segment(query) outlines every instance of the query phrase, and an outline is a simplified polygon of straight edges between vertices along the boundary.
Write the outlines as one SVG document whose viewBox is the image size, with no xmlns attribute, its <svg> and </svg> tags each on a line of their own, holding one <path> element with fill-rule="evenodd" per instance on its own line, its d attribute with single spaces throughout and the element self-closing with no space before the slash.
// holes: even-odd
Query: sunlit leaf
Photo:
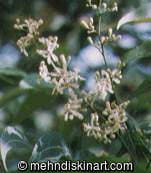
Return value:
<svg viewBox="0 0 151 173">
<path fill-rule="evenodd" d="M 148 95 L 150 99 L 151 101 L 151 79 L 149 78 L 145 80 L 144 80 L 136 90 L 133 94 L 133 97 L 136 97 L 146 94 L 146 96 Z M 146 102 L 147 100 L 148 97 L 146 97 Z"/>
<path fill-rule="evenodd" d="M 8 171 L 7 162 L 7 156 L 9 151 L 15 149 L 21 148 L 23 147 L 27 147 L 29 145 L 27 140 L 25 136 L 18 130 L 14 127 L 9 126 L 5 128 L 2 134 L 0 144 L 0 148 L 1 156 L 5 170 Z"/>
<path fill-rule="evenodd" d="M 118 31 L 121 27 L 122 26 L 126 24 L 134 24 L 147 23 L 151 23 L 151 17 L 145 18 L 146 17 L 142 18 L 133 18 L 135 19 L 127 17 L 129 16 L 129 14 L 121 18 L 119 22 L 118 21 L 117 29 Z"/>
<path fill-rule="evenodd" d="M 131 9 L 133 10 L 123 16 L 118 22 L 117 26 L 117 30 L 119 30 L 123 25 L 128 24 L 136 24 L 149 22 L 150 24 L 151 20 L 151 15 L 149 14 L 148 16 L 147 11 L 149 11 L 150 4 L 148 3 L 146 4 L 145 4 L 139 8 L 135 10 L 136 9 Z"/>
<path fill-rule="evenodd" d="M 127 63 L 131 61 L 135 61 L 145 57 L 146 58 L 150 58 L 151 54 L 150 48 L 151 42 L 149 41 L 145 41 L 145 42 L 140 45 L 139 45 L 135 48 L 129 51 L 124 55 L 123 60 L 126 64 Z"/>
<path fill-rule="evenodd" d="M 25 77 L 26 75 L 26 73 L 19 69 L 15 68 L 0 68 L 0 75 L 14 76 Z"/>
<path fill-rule="evenodd" d="M 11 101 L 19 96 L 24 94 L 28 92 L 29 90 L 28 89 L 24 89 L 20 88 L 16 87 L 18 88 L 15 88 L 11 90 L 7 93 L 4 95 L 0 97 L 0 107 L 4 106 L 4 105 L 9 103 Z"/>
<path fill-rule="evenodd" d="M 36 89 L 41 88 L 52 89 L 53 86 L 49 83 L 49 84 L 44 81 L 45 80 L 40 79 L 39 75 L 34 73 L 32 73 L 28 75 L 20 81 L 20 86 L 23 88 L 31 88 Z"/>
<path fill-rule="evenodd" d="M 20 106 L 18 111 L 16 115 L 12 121 L 14 123 L 20 123 L 26 119 L 28 119 L 32 114 L 33 116 L 33 112 L 39 109 L 40 109 L 52 106 L 52 103 L 55 107 L 55 103 L 56 97 L 55 99 L 52 95 L 51 97 L 50 90 L 49 93 L 46 89 L 46 92 L 44 89 L 42 90 L 35 91 L 33 90 L 27 93 L 26 97 L 22 104 Z M 53 97 L 53 100 L 50 98 Z"/>
<path fill-rule="evenodd" d="M 41 137 L 35 145 L 33 149 L 32 155 L 30 160 L 35 161 L 42 161 L 47 160 L 54 161 L 58 161 L 62 158 L 60 157 L 66 156 L 70 157 L 71 155 L 68 148 L 67 147 L 64 142 L 64 141 L 58 134 L 54 133 L 50 133 L 49 135 L 44 135 L 46 136 Z"/>
</svg>

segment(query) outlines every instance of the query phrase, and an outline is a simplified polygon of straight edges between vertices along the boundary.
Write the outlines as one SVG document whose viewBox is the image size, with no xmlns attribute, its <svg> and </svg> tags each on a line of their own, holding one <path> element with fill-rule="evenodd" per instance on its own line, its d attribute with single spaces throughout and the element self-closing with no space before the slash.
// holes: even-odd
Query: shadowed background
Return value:
<svg viewBox="0 0 151 173">
<path fill-rule="evenodd" d="M 37 75 L 40 59 L 31 49 L 30 56 L 27 58 L 22 55 L 16 45 L 16 41 L 22 34 L 17 31 L 13 28 L 16 18 L 24 19 L 31 17 L 37 19 L 42 18 L 45 22 L 41 29 L 42 35 L 46 36 L 53 35 L 58 35 L 60 47 L 57 53 L 64 53 L 73 57 L 70 68 L 78 68 L 87 80 L 85 87 L 90 90 L 94 84 L 94 72 L 104 66 L 103 62 L 98 51 L 87 42 L 87 34 L 80 24 L 81 20 L 94 14 L 91 10 L 86 8 L 84 0 L 9 0 L 1 1 L 0 2 L 0 132 L 1 134 L 6 126 L 16 126 L 25 134 L 30 143 L 30 150 L 24 155 L 25 159 L 29 158 L 34 145 L 38 141 L 40 136 L 48 134 L 47 140 L 51 138 L 50 132 L 56 133 L 62 136 L 70 149 L 74 159 L 84 159 L 89 158 L 88 155 L 94 159 L 94 155 L 98 157 L 105 153 L 121 156 L 125 151 L 118 139 L 114 141 L 112 145 L 105 146 L 90 138 L 86 137 L 78 120 L 66 123 L 60 115 L 63 103 L 67 100 L 65 96 L 52 96 L 50 93 L 51 88 L 44 85 L 40 85 L 37 81 L 38 77 Z M 126 25 L 120 28 L 119 33 L 124 37 L 116 43 L 105 47 L 108 64 L 112 67 L 116 65 L 119 59 L 123 60 L 127 62 L 126 66 L 123 72 L 123 78 L 121 86 L 117 88 L 117 92 L 121 101 L 128 99 L 132 101 L 128 109 L 128 113 L 137 120 L 138 125 L 142 128 L 147 129 L 150 135 L 150 125 L 149 123 L 151 119 L 150 115 L 151 107 L 151 82 L 150 78 L 151 72 L 151 62 L 150 58 L 151 54 L 151 35 L 151 23 L 144 23 L 146 24 Z M 120 1 L 119 14 L 111 14 L 105 17 L 105 22 L 111 24 L 107 27 L 112 27 L 116 26 L 118 20 L 123 16 L 129 12 L 139 9 L 136 17 L 145 15 L 150 13 L 151 4 L 146 0 L 135 0 L 131 1 Z M 13 168 L 16 161 L 8 161 L 9 168 Z M 17 158 L 23 157 L 20 153 L 14 152 Z M 12 160 L 12 155 L 11 153 L 8 160 Z M 33 87 L 35 89 L 29 89 Z M 40 156 L 43 158 L 46 156 Z"/>
</svg>

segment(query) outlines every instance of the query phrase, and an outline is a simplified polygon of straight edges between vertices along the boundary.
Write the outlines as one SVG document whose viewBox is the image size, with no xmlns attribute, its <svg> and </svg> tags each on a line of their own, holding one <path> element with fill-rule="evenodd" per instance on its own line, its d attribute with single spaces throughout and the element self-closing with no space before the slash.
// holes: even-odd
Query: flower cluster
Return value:
<svg viewBox="0 0 151 173">
<path fill-rule="evenodd" d="M 77 118 L 83 122 L 83 126 L 84 130 L 88 136 L 92 136 L 97 139 L 106 143 L 111 141 L 111 139 L 114 139 L 120 130 L 125 130 L 126 128 L 127 115 L 125 110 L 129 102 L 125 102 L 121 104 L 117 104 L 119 101 L 115 100 L 110 101 L 110 94 L 116 94 L 114 89 L 120 82 L 122 77 L 121 68 L 110 69 L 107 64 L 104 49 L 104 44 L 107 42 L 116 40 L 120 37 L 114 34 L 112 28 L 108 28 L 106 36 L 103 31 L 103 34 L 100 29 L 101 25 L 99 20 L 99 28 L 94 26 L 94 20 L 91 16 L 88 22 L 82 20 L 82 23 L 87 30 L 89 35 L 90 34 L 96 35 L 97 38 L 95 42 L 92 37 L 88 35 L 88 39 L 92 45 L 96 47 L 100 52 L 101 56 L 104 60 L 106 68 L 100 71 L 97 71 L 95 77 L 95 84 L 93 90 L 87 91 L 80 89 L 80 82 L 86 80 L 78 74 L 80 73 L 76 70 L 70 70 L 69 65 L 71 57 L 67 57 L 63 54 L 57 56 L 56 50 L 59 46 L 58 41 L 58 37 L 54 36 L 44 37 L 38 37 L 38 43 L 42 46 L 36 50 L 37 54 L 43 58 L 40 63 L 39 70 L 39 74 L 42 79 L 53 86 L 52 94 L 62 94 L 66 93 L 68 96 L 68 101 L 64 105 L 64 109 L 63 113 L 65 121 L 72 120 L 75 118 Z M 29 32 L 26 36 L 21 38 L 17 43 L 21 50 L 26 55 L 28 55 L 26 48 L 31 42 L 34 36 L 39 36 L 39 26 L 43 23 L 41 20 L 37 21 L 32 19 L 26 20 L 24 24 L 20 24 L 20 20 L 17 20 L 17 24 L 15 26 L 16 29 L 21 29 L 27 28 Z M 103 10 L 103 12 L 112 11 L 117 11 L 118 7 L 116 2 L 109 4 L 104 1 L 100 0 L 98 4 L 94 4 L 92 0 L 88 0 L 87 6 L 91 7 L 96 10 Z M 90 122 L 87 121 L 90 115 Z M 84 116 L 87 115 L 87 118 Z M 100 15 L 99 19 L 101 19 Z"/>
<path fill-rule="evenodd" d="M 54 71 L 50 73 L 52 78 L 51 82 L 54 84 L 55 84 L 55 89 L 54 87 L 53 93 L 57 92 L 58 93 L 63 94 L 65 89 L 77 89 L 79 88 L 79 84 L 78 81 L 83 80 L 85 79 L 81 77 L 78 73 L 78 71 L 68 71 L 66 66 L 66 68 L 55 67 L 57 68 Z"/>
<path fill-rule="evenodd" d="M 82 105 L 83 100 L 81 97 L 80 100 L 74 92 L 71 92 L 70 95 L 70 97 L 67 103 L 65 104 L 64 109 L 64 114 L 63 112 L 65 120 L 65 121 L 69 120 L 73 120 L 74 117 L 76 117 L 81 120 L 83 120 L 84 117 L 82 113 L 81 114 L 82 108 L 81 103 Z"/>
<path fill-rule="evenodd" d="M 41 78 L 47 82 L 51 83 L 55 86 L 53 92 L 54 93 L 58 93 L 63 94 L 65 89 L 75 89 L 79 87 L 78 81 L 80 80 L 84 80 L 84 78 L 82 78 L 76 70 L 74 71 L 68 70 L 68 65 L 70 61 L 70 57 L 68 57 L 68 59 L 62 54 L 59 56 L 58 56 L 54 53 L 55 49 L 59 47 L 59 45 L 57 42 L 57 37 L 53 37 L 51 36 L 47 38 L 40 38 L 39 40 L 46 48 L 38 50 L 37 49 L 37 53 L 43 57 L 45 59 L 46 59 L 48 65 L 52 65 L 53 69 L 50 73 L 46 64 L 43 60 L 40 64 L 39 71 Z"/>
<path fill-rule="evenodd" d="M 40 63 L 39 72 L 40 77 L 46 82 L 50 83 L 54 85 L 54 90 L 53 88 L 52 94 L 57 93 L 62 94 L 66 91 L 68 91 L 69 98 L 67 103 L 64 106 L 64 115 L 65 121 L 69 120 L 73 120 L 74 116 L 81 120 L 83 119 L 83 116 L 81 112 L 80 112 L 82 109 L 81 105 L 83 101 L 83 99 L 79 99 L 77 95 L 75 94 L 74 90 L 79 88 L 79 81 L 84 80 L 79 74 L 77 70 L 72 71 L 68 69 L 68 67 L 71 57 L 66 58 L 65 55 L 62 54 L 58 56 L 56 55 L 55 51 L 59 46 L 58 41 L 57 43 L 58 39 L 55 35 L 55 37 L 50 36 L 47 38 L 39 38 L 39 42 L 45 47 L 43 49 L 39 49 L 38 48 L 37 53 L 43 57 L 46 61 L 43 61 Z M 52 65 L 53 69 L 50 73 L 48 69 L 48 66 L 49 65 Z M 47 61 L 47 65 L 48 64 L 47 66 L 46 63 Z"/>
<path fill-rule="evenodd" d="M 96 112 L 91 114 L 91 119 L 90 123 L 83 123 L 84 130 L 87 134 L 87 136 L 92 136 L 96 138 L 96 139 L 100 139 L 101 136 L 102 138 L 102 132 L 99 121 L 99 117 L 97 113 Z"/>
<path fill-rule="evenodd" d="M 125 110 L 129 102 L 128 101 L 119 105 L 115 104 L 115 102 L 112 103 L 108 102 L 106 103 L 106 107 L 105 109 L 100 116 L 96 112 L 91 114 L 91 119 L 90 123 L 85 123 L 83 124 L 84 128 L 84 130 L 87 134 L 87 136 L 92 136 L 97 139 L 104 142 L 105 143 L 110 143 L 112 138 L 113 139 L 115 138 L 117 133 L 121 130 L 125 130 L 127 128 L 125 123 L 127 120 L 126 112 Z"/>
<path fill-rule="evenodd" d="M 89 20 L 88 21 L 84 20 L 81 21 L 81 23 L 87 30 L 88 34 L 94 33 L 98 34 L 99 38 L 98 37 L 97 41 L 92 38 L 92 36 L 88 36 L 88 40 L 90 43 L 91 44 L 96 46 L 94 47 L 98 47 L 97 48 L 101 46 L 101 44 L 104 44 L 112 41 L 116 41 L 120 39 L 121 39 L 121 35 L 115 35 L 117 34 L 113 33 L 113 29 L 112 28 L 108 28 L 108 29 L 105 35 L 102 35 L 100 32 L 100 26 L 97 32 L 97 28 L 94 24 L 94 20 L 92 16 L 91 16 Z M 94 3 L 92 3 L 92 0 L 87 0 L 87 6 L 92 8 L 92 9 L 96 10 L 101 14 L 107 12 L 117 12 L 118 10 L 118 6 L 117 2 L 110 2 L 110 5 L 108 1 L 107 3 L 101 0 L 99 0 L 99 2 L 98 4 Z M 101 22 L 101 18 L 100 16 L 100 21 L 98 22 Z"/>
<path fill-rule="evenodd" d="M 116 85 L 120 84 L 121 78 L 122 80 L 122 75 L 121 70 L 122 64 L 118 67 L 114 69 L 109 69 L 106 60 L 104 49 L 104 44 L 108 43 L 112 41 L 116 41 L 122 37 L 113 33 L 113 28 L 108 28 L 107 32 L 101 32 L 102 18 L 102 14 L 108 12 L 118 12 L 118 6 L 116 1 L 112 2 L 99 0 L 97 1 L 87 0 L 87 6 L 95 10 L 99 13 L 98 20 L 98 27 L 94 25 L 94 18 L 90 16 L 90 22 L 82 21 L 83 26 L 88 30 L 88 34 L 94 33 L 93 36 L 88 35 L 88 39 L 89 43 L 98 49 L 104 60 L 105 65 L 107 69 L 101 70 L 101 72 L 97 71 L 95 77 L 95 84 L 93 90 L 92 90 L 86 94 L 86 92 L 83 92 L 85 102 L 89 104 L 92 109 L 91 118 L 90 122 L 83 123 L 84 129 L 88 136 L 93 136 L 93 137 L 102 141 L 106 143 L 109 142 L 116 137 L 116 134 L 121 130 L 125 130 L 126 128 L 127 115 L 125 110 L 129 102 L 125 102 L 121 104 L 115 104 L 118 102 L 117 100 L 110 102 L 110 97 L 106 97 L 110 94 L 116 94 L 114 90 Z M 95 105 L 97 99 L 97 101 L 101 100 L 106 101 L 106 106 L 104 110 L 100 112 Z"/>
<path fill-rule="evenodd" d="M 92 92 L 95 92 L 96 95 L 101 96 L 100 98 L 103 100 L 105 100 L 107 95 L 108 95 L 108 93 L 114 94 L 112 93 L 114 93 L 113 88 L 113 82 L 117 84 L 121 83 L 120 82 L 121 77 L 122 79 L 121 72 L 121 71 L 117 69 L 112 70 L 110 69 L 105 70 L 107 71 L 103 70 L 101 72 L 101 76 L 98 70 L 96 73 L 96 83 L 94 88 Z"/>
<path fill-rule="evenodd" d="M 88 22 L 87 22 L 83 20 L 82 19 L 81 23 L 87 30 L 88 34 L 95 33 L 96 31 L 94 24 L 94 21 L 92 17 L 91 16 Z"/>
<path fill-rule="evenodd" d="M 100 100 L 101 100 L 105 101 L 108 95 L 110 94 L 114 94 L 114 90 L 113 86 L 116 85 L 120 84 L 121 78 L 122 80 L 121 70 L 117 68 L 118 69 L 112 69 L 114 70 L 109 69 L 105 70 L 101 70 L 101 74 L 99 71 L 96 72 L 95 77 L 95 83 L 93 89 L 88 92 L 87 93 L 83 91 L 82 93 L 85 101 L 90 103 L 90 101 L 92 105 L 93 104 L 93 100 L 92 97 L 95 97 L 95 99 Z"/>
<path fill-rule="evenodd" d="M 65 55 L 62 54 L 58 56 L 55 52 L 56 49 L 59 48 L 58 39 L 58 37 L 54 36 L 50 36 L 47 38 L 42 37 L 38 38 L 38 42 L 44 47 L 35 51 L 42 57 L 45 59 L 40 62 L 39 70 L 39 74 L 41 78 L 42 79 L 46 82 L 53 85 L 54 87 L 52 94 L 57 93 L 62 94 L 67 91 L 69 95 L 69 99 L 67 103 L 65 104 L 64 108 L 64 112 L 65 120 L 72 119 L 76 117 L 82 120 L 84 116 L 78 111 L 82 110 L 81 108 L 81 104 L 83 100 L 82 98 L 78 99 L 78 96 L 76 95 L 74 90 L 79 88 L 79 81 L 85 80 L 84 79 L 84 78 L 80 76 L 78 70 L 69 70 L 69 65 L 71 57 L 66 58 Z M 42 20 L 36 21 L 32 19 L 26 20 L 25 19 L 25 23 L 21 24 L 19 19 L 17 19 L 17 24 L 15 24 L 15 28 L 19 30 L 23 30 L 23 29 L 27 28 L 29 32 L 26 37 L 22 37 L 18 40 L 17 44 L 22 52 L 26 55 L 28 55 L 28 52 L 26 51 L 26 47 L 30 45 L 31 42 L 34 37 L 39 35 L 39 31 L 38 30 L 40 25 L 43 23 Z M 49 69 L 50 64 L 52 66 L 52 70 L 50 72 Z"/>
<path fill-rule="evenodd" d="M 38 48 L 37 53 L 47 60 L 47 63 L 50 64 L 54 65 L 55 62 L 58 62 L 58 57 L 54 54 L 54 50 L 58 48 L 59 46 L 58 42 L 57 44 L 58 39 L 55 35 L 55 37 L 50 36 L 47 38 L 43 38 L 45 37 L 39 38 L 39 42 L 43 44 L 45 47 L 45 49 L 39 49 Z"/>
<path fill-rule="evenodd" d="M 106 102 L 106 107 L 104 111 L 103 112 L 102 111 L 103 115 L 107 116 L 107 118 L 106 125 L 111 127 L 112 131 L 109 133 L 116 133 L 120 130 L 124 130 L 126 127 L 126 125 L 124 124 L 127 120 L 126 112 L 125 110 L 129 103 L 129 101 L 127 101 L 123 103 L 119 105 L 118 106 L 115 102 L 109 103 L 111 102 Z"/>
<path fill-rule="evenodd" d="M 118 11 L 118 6 L 117 2 L 111 2 L 111 4 L 107 3 L 108 2 L 103 2 L 103 0 L 99 0 L 99 3 L 98 4 L 91 2 L 94 0 L 87 0 L 87 2 L 86 6 L 89 7 L 90 7 L 95 10 L 101 10 L 102 12 L 106 12 L 110 11 L 108 12 L 112 11 L 110 12 Z"/>
<path fill-rule="evenodd" d="M 110 29 L 109 27 L 107 36 L 101 36 L 100 40 L 102 44 L 107 43 L 112 41 L 116 41 L 120 39 L 121 39 L 121 35 L 116 35 L 113 33 L 113 29 L 111 27 Z"/>
<path fill-rule="evenodd" d="M 39 35 L 39 31 L 38 31 L 40 26 L 43 24 L 43 20 L 41 19 L 37 21 L 38 20 L 34 20 L 30 18 L 27 20 L 28 19 L 24 20 L 24 23 L 21 23 L 20 19 L 16 19 L 16 24 L 14 26 L 15 29 L 20 30 L 27 31 L 27 35 L 26 36 L 22 36 L 17 42 L 17 44 L 21 51 L 25 56 L 28 56 L 28 52 L 27 52 L 26 48 L 31 45 L 31 42 L 36 38 L 34 37 Z"/>
<path fill-rule="evenodd" d="M 40 76 L 44 81 L 49 83 L 51 79 L 51 77 L 46 64 L 45 65 L 45 61 L 41 61 L 39 68 L 39 74 Z"/>
</svg>

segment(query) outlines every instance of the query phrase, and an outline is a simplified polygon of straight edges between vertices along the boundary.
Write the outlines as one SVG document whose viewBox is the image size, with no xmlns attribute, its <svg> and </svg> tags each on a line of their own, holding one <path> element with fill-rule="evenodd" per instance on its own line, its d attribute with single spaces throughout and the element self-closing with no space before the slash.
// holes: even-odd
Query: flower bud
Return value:
<svg viewBox="0 0 151 173">
<path fill-rule="evenodd" d="M 93 38 L 89 36 L 87 39 L 88 39 L 89 43 L 93 45 L 94 43 L 92 39 Z"/>
<path fill-rule="evenodd" d="M 107 9 L 107 4 L 106 3 L 102 3 L 102 7 L 105 9 Z"/>
<path fill-rule="evenodd" d="M 85 22 L 87 21 L 82 20 L 81 22 L 82 26 L 83 26 L 87 29 L 89 29 L 89 25 Z"/>
<path fill-rule="evenodd" d="M 111 38 L 113 33 L 113 29 L 111 28 L 109 28 L 108 31 L 109 37 Z"/>
</svg>

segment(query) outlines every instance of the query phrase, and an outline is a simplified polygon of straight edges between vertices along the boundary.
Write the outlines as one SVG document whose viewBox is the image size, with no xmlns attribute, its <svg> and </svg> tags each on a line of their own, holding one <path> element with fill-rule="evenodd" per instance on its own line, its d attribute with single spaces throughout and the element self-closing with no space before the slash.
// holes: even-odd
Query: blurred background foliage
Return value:
<svg viewBox="0 0 151 173">
<path fill-rule="evenodd" d="M 121 84 L 117 89 L 118 96 L 121 102 L 128 99 L 131 101 L 128 110 L 130 127 L 128 133 L 122 137 L 127 145 L 123 145 L 122 140 L 117 138 L 111 145 L 104 145 L 90 138 L 87 138 L 83 132 L 81 124 L 78 120 L 71 122 L 65 122 L 60 115 L 63 103 L 67 100 L 65 96 L 56 95 L 52 96 L 51 91 L 52 87 L 40 80 L 37 74 L 41 58 L 30 48 L 30 56 L 27 58 L 22 55 L 16 45 L 17 38 L 22 35 L 13 28 L 16 18 L 26 19 L 30 17 L 38 19 L 41 18 L 45 21 L 41 31 L 43 36 L 56 35 L 59 37 L 60 48 L 58 49 L 58 53 L 62 52 L 73 57 L 71 68 L 79 68 L 83 76 L 87 79 L 86 86 L 87 90 L 93 87 L 95 70 L 104 67 L 103 63 L 97 50 L 88 44 L 86 31 L 80 25 L 80 21 L 89 17 L 93 12 L 85 7 L 85 0 L 4 0 L 0 0 L 0 123 L 1 145 L 1 163 L 0 170 L 2 167 L 2 160 L 7 163 L 8 170 L 15 169 L 18 160 L 37 160 L 53 159 L 58 160 L 63 159 L 101 161 L 105 158 L 112 161 L 122 161 L 129 160 L 130 156 L 136 163 L 136 167 L 135 171 L 146 172 L 150 170 L 144 171 L 147 164 L 146 159 L 150 160 L 151 145 L 145 146 L 146 136 L 150 141 L 151 129 L 151 28 L 151 23 L 145 23 L 130 25 L 124 25 L 119 29 L 119 33 L 123 36 L 121 40 L 114 44 L 106 46 L 107 60 L 111 67 L 115 66 L 119 58 L 126 63 L 123 73 L 123 79 Z M 135 0 L 131 1 L 119 1 L 120 6 L 118 15 L 116 14 L 105 16 L 105 23 L 109 23 L 111 27 L 115 27 L 120 18 L 128 13 L 135 12 L 134 18 L 151 16 L 150 8 L 151 4 L 148 0 Z M 142 137 L 138 139 L 136 134 L 140 132 L 141 128 Z M 8 155 L 3 150 L 10 151 Z"/>
</svg>

